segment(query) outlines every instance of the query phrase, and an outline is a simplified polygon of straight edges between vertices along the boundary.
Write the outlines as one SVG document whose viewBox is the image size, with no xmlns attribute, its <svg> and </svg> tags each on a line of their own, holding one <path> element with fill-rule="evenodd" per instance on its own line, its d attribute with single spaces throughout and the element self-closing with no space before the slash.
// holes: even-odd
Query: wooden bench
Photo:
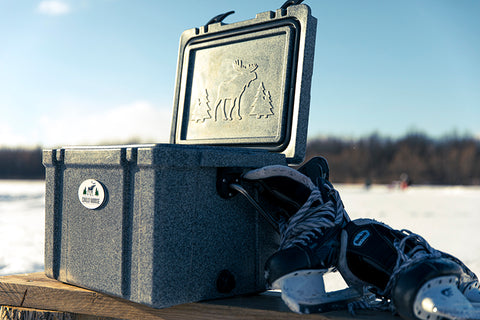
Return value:
<svg viewBox="0 0 480 320">
<path fill-rule="evenodd" d="M 163 309 L 154 309 L 146 306 L 67 284 L 48 278 L 42 273 L 38 273 L 4 276 L 0 277 L 0 319 L 19 320 L 53 319 L 58 320 L 87 320 L 140 319 L 170 320 L 191 319 L 213 320 L 220 319 L 273 319 L 277 320 L 290 319 L 346 320 L 361 319 L 390 320 L 401 319 L 388 313 L 361 311 L 354 317 L 345 311 L 310 315 L 302 315 L 293 313 L 286 308 L 278 294 L 267 292 L 262 294 L 201 302 L 185 304 Z"/>
</svg>

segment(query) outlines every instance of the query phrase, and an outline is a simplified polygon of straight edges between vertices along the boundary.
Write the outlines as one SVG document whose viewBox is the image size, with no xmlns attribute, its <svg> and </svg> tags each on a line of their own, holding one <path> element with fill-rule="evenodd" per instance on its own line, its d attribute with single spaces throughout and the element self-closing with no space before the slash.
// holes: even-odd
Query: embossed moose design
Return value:
<svg viewBox="0 0 480 320">
<path fill-rule="evenodd" d="M 240 112 L 240 100 L 246 89 L 246 88 L 250 86 L 250 83 L 257 79 L 257 73 L 254 71 L 258 68 L 258 64 L 252 64 L 244 65 L 242 61 L 238 59 L 233 62 L 233 68 L 235 72 L 234 76 L 230 79 L 222 82 L 219 87 L 215 104 L 215 121 L 217 121 L 217 112 L 219 107 L 221 106 L 223 111 L 224 120 L 233 120 L 232 116 L 235 108 L 238 116 L 238 120 L 242 119 Z"/>
</svg>

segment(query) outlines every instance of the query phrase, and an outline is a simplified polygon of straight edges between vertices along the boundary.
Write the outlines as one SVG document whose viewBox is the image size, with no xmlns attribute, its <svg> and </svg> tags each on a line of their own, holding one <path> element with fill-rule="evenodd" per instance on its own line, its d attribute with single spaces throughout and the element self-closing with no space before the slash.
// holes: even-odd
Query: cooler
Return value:
<svg viewBox="0 0 480 320">
<path fill-rule="evenodd" d="M 43 151 L 43 162 L 46 168 L 46 212 L 45 273 L 51 278 L 158 308 L 196 301 L 257 292 L 266 290 L 263 270 L 265 261 L 278 247 L 278 234 L 243 196 L 228 187 L 245 171 L 267 165 L 297 163 L 303 160 L 305 149 L 316 22 L 306 5 L 294 5 L 284 9 L 258 14 L 254 19 L 230 24 L 214 22 L 199 28 L 187 30 L 181 35 L 170 144 L 161 144 L 82 147 L 66 147 Z M 255 197 L 254 190 L 248 191 Z"/>
</svg>

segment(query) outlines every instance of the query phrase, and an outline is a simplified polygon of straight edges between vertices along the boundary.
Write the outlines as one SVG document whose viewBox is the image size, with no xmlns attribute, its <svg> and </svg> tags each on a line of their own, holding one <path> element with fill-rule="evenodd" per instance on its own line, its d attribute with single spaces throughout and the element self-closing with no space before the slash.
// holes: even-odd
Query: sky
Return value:
<svg viewBox="0 0 480 320">
<path fill-rule="evenodd" d="M 63 145 L 96 144 L 134 140 L 141 143 L 168 142 L 171 121 L 180 35 L 184 30 L 201 26 L 217 14 L 233 10 L 235 14 L 228 16 L 223 22 L 231 23 L 254 18 L 256 13 L 278 9 L 284 0 L 203 1 L 91 0 L 0 0 L 0 146 L 31 146 L 54 147 Z M 312 14 L 318 19 L 308 134 L 309 139 L 321 136 L 360 137 L 376 132 L 384 136 L 398 137 L 412 131 L 420 131 L 434 137 L 454 133 L 467 134 L 480 137 L 480 0 L 412 0 L 396 1 L 374 0 L 311 0 L 303 2 L 311 7 Z"/>
</svg>

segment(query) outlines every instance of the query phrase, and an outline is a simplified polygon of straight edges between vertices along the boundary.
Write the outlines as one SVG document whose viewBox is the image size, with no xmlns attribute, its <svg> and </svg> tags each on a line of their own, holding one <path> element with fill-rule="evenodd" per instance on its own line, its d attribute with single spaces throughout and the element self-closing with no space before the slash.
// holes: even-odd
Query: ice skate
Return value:
<svg viewBox="0 0 480 320">
<path fill-rule="evenodd" d="M 448 254 L 434 249 L 420 236 L 404 230 L 395 230 L 384 224 L 370 219 L 358 219 L 348 223 L 342 232 L 340 255 L 338 265 L 339 270 L 349 286 L 356 288 L 368 288 L 400 315 L 403 319 L 480 319 L 480 291 L 478 287 L 478 278 L 460 260 Z"/>
<path fill-rule="evenodd" d="M 334 292 L 325 292 L 323 275 L 328 272 L 332 272 L 336 266 L 340 245 L 340 236 L 342 228 L 350 221 L 338 193 L 328 181 L 328 166 L 324 159 L 314 159 L 298 171 L 285 166 L 270 166 L 251 171 L 244 175 L 244 179 L 257 182 L 262 186 L 262 195 L 278 205 L 279 227 L 281 238 L 279 250 L 266 261 L 265 272 L 266 280 L 272 289 L 280 289 L 282 293 L 282 298 L 292 311 L 302 313 L 322 312 L 337 309 L 345 309 L 349 302 L 359 297 L 360 293 L 355 290 L 347 289 Z M 313 179 L 300 172 L 309 172 Z"/>
<path fill-rule="evenodd" d="M 270 203 L 273 209 L 268 214 L 279 224 L 284 224 L 284 221 L 280 222 L 282 220 L 288 219 L 297 212 L 305 203 L 314 189 L 323 189 L 324 181 L 328 182 L 329 170 L 327 161 L 322 157 L 314 157 L 297 170 L 281 165 L 273 165 L 264 167 L 250 171 L 243 175 L 242 179 L 255 183 L 260 191 L 262 199 Z M 328 190 L 321 193 L 324 203 L 328 200 Z"/>
</svg>

